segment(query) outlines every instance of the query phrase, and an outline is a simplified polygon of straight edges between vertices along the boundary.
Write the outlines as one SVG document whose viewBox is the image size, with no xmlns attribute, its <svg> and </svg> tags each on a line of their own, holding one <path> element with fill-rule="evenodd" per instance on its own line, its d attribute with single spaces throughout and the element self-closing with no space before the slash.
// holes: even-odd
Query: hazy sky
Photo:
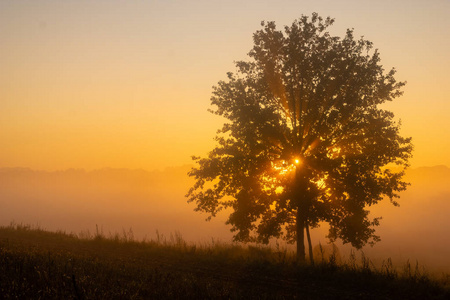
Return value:
<svg viewBox="0 0 450 300">
<path fill-rule="evenodd" d="M 90 169 L 113 167 L 154 169 L 190 163 L 190 155 L 203 155 L 214 146 L 213 137 L 222 120 L 207 112 L 212 86 L 225 77 L 226 72 L 234 70 L 233 61 L 245 59 L 252 46 L 252 33 L 259 29 L 261 20 L 274 20 L 280 26 L 290 24 L 295 18 L 317 12 L 323 17 L 330 16 L 336 19 L 331 34 L 343 36 L 346 28 L 354 28 L 357 36 L 363 35 L 380 50 L 382 63 L 386 68 L 397 67 L 397 80 L 408 81 L 404 96 L 388 106 L 402 122 L 404 135 L 412 136 L 415 147 L 413 166 L 444 164 L 450 165 L 450 137 L 450 0 L 331 1 L 172 1 L 168 0 L 128 1 L 40 1 L 0 0 L 0 167 L 27 167 L 51 170 L 74 167 Z"/>
</svg>

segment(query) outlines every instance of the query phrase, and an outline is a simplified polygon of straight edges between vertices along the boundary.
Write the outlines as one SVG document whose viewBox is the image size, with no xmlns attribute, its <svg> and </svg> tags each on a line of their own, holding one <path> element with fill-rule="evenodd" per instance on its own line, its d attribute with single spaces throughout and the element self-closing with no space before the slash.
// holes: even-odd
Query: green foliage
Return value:
<svg viewBox="0 0 450 300">
<path fill-rule="evenodd" d="M 411 139 L 401 137 L 393 113 L 382 109 L 380 105 L 401 95 L 401 89 L 405 82 L 396 82 L 394 69 L 387 72 L 381 67 L 379 52 L 373 49 L 372 43 L 362 38 L 355 40 L 352 30 L 348 30 L 343 38 L 330 35 L 326 30 L 335 20 L 313 14 L 311 18 L 304 16 L 279 31 L 274 22 L 262 22 L 262 29 L 254 33 L 254 46 L 249 55 L 252 60 L 236 62 L 237 73 L 228 73 L 228 80 L 219 82 L 214 88 L 211 104 L 217 108 L 211 112 L 228 119 L 216 137 L 218 145 L 205 158 L 193 157 L 198 165 L 189 172 L 197 181 L 187 194 L 189 201 L 196 203 L 196 210 L 206 212 L 213 216 L 222 209 L 230 207 L 234 209 L 228 220 L 237 241 L 255 241 L 267 243 L 271 237 L 281 237 L 293 242 L 306 226 L 317 226 L 322 220 L 330 224 L 330 240 L 338 238 L 360 249 L 368 241 L 377 242 L 374 227 L 380 223 L 378 219 L 369 220 L 367 207 L 387 197 L 395 204 L 399 192 L 405 190 L 408 184 L 401 180 L 412 152 Z"/>
</svg>

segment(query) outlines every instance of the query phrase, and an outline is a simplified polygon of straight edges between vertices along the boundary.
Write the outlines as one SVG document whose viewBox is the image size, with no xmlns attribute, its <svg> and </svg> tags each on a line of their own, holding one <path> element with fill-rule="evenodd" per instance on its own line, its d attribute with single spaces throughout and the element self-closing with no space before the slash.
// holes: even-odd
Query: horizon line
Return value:
<svg viewBox="0 0 450 300">
<path fill-rule="evenodd" d="M 95 168 L 89 169 L 81 167 L 81 168 L 70 167 L 63 169 L 36 169 L 29 167 L 6 167 L 0 166 L 0 170 L 25 170 L 39 172 L 48 172 L 52 173 L 70 171 L 78 171 L 91 172 L 108 170 L 112 170 L 133 171 L 156 172 L 164 172 L 171 169 L 178 169 L 190 167 L 194 167 L 194 164 L 181 164 L 183 165 L 169 166 L 162 168 L 149 169 L 141 168 L 114 167 L 107 167 Z M 433 168 L 444 167 L 450 170 L 450 166 L 443 164 L 438 164 L 434 165 L 426 165 L 414 167 L 409 167 L 405 170 L 412 170 L 424 168 Z"/>
</svg>

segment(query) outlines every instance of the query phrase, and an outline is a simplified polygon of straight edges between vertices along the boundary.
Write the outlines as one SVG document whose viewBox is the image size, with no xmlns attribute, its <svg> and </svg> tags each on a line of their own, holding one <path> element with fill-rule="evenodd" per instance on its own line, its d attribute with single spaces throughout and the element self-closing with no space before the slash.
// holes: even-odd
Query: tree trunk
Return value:
<svg viewBox="0 0 450 300">
<path fill-rule="evenodd" d="M 296 221 L 297 241 L 297 262 L 300 263 L 305 263 L 305 251 L 304 234 L 305 222 L 304 213 L 300 210 L 302 209 L 298 209 L 297 212 Z"/>
<path fill-rule="evenodd" d="M 311 265 L 314 265 L 314 261 L 312 245 L 311 240 L 309 228 L 309 224 L 307 220 L 305 223 L 305 224 L 307 239 L 308 240 L 309 256 Z"/>
</svg>

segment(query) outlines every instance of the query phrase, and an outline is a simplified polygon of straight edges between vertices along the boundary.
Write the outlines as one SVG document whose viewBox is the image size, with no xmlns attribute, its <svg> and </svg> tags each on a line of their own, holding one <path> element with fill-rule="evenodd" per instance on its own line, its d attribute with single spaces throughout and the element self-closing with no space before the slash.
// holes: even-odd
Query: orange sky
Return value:
<svg viewBox="0 0 450 300">
<path fill-rule="evenodd" d="M 225 77 L 226 72 L 234 70 L 233 61 L 244 59 L 252 44 L 252 33 L 259 29 L 260 20 L 274 20 L 280 26 L 290 23 L 302 14 L 310 15 L 314 11 L 337 19 L 331 33 L 342 36 L 347 28 L 355 28 L 356 35 L 363 35 L 380 49 L 382 64 L 388 69 L 395 66 L 398 70 L 397 79 L 408 81 L 404 96 L 388 106 L 402 121 L 404 135 L 412 136 L 415 148 L 412 166 L 450 164 L 450 86 L 450 35 L 450 0 L 415 1 L 318 1 L 102 1 L 0 1 L 0 167 L 26 167 L 49 170 L 72 168 L 94 169 L 112 167 L 153 169 L 190 163 L 190 155 L 203 155 L 214 146 L 213 137 L 222 120 L 207 112 L 212 86 Z"/>
</svg>

